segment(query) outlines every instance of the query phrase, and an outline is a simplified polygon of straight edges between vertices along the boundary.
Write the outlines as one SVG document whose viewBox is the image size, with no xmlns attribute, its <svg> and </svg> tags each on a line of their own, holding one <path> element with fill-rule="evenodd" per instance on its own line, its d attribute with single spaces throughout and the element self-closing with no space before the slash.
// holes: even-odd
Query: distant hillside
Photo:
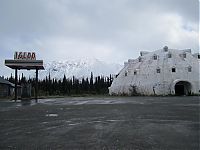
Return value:
<svg viewBox="0 0 200 150">
<path fill-rule="evenodd" d="M 78 78 L 85 77 L 90 77 L 91 72 L 93 72 L 93 76 L 103 75 L 104 76 L 108 76 L 111 74 L 116 74 L 121 70 L 123 66 L 119 64 L 112 63 L 108 63 L 101 61 L 97 59 L 81 59 L 77 60 L 73 60 L 59 61 L 54 61 L 48 62 L 44 64 L 45 70 L 39 72 L 39 78 L 42 79 L 49 75 L 50 72 L 51 78 L 55 78 L 58 79 L 63 78 L 64 74 L 65 74 L 67 78 L 72 78 L 70 77 L 74 76 Z"/>
</svg>

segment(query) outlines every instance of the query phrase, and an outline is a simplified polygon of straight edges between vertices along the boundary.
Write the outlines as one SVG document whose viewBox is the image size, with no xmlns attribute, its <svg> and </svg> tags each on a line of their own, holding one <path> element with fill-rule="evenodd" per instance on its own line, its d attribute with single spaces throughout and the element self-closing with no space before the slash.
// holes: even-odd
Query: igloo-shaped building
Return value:
<svg viewBox="0 0 200 150">
<path fill-rule="evenodd" d="M 200 86 L 199 82 L 200 78 L 199 70 L 200 54 L 198 53 L 192 54 L 191 49 L 179 50 L 173 49 L 169 49 L 166 45 L 163 49 L 157 50 L 153 52 L 141 51 L 140 56 L 136 59 L 130 59 L 124 63 L 124 67 L 114 79 L 112 83 L 111 87 L 109 87 L 109 94 L 112 95 L 183 95 L 200 94 Z"/>
</svg>

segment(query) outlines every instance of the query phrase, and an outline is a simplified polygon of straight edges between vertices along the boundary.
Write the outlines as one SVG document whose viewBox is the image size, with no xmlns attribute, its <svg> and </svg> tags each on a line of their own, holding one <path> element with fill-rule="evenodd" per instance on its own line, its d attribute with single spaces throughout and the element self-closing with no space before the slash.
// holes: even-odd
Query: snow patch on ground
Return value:
<svg viewBox="0 0 200 150">
<path fill-rule="evenodd" d="M 47 117 L 57 117 L 59 115 L 57 114 L 46 114 Z"/>
</svg>

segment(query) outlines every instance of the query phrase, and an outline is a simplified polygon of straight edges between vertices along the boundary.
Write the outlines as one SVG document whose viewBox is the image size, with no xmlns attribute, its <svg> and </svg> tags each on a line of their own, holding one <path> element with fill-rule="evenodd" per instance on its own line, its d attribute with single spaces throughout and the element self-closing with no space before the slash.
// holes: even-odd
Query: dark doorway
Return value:
<svg viewBox="0 0 200 150">
<path fill-rule="evenodd" d="M 179 96 L 184 95 L 190 95 L 191 93 L 191 84 L 188 82 L 184 81 L 180 81 L 176 83 L 175 88 L 175 94 Z"/>
<path fill-rule="evenodd" d="M 175 91 L 176 95 L 184 95 L 184 85 L 176 85 L 175 87 Z"/>
</svg>

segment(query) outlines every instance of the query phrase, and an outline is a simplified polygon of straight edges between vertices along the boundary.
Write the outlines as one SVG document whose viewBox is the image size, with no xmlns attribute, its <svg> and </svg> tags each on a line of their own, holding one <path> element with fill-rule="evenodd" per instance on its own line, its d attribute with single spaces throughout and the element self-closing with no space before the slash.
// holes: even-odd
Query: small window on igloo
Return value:
<svg viewBox="0 0 200 150">
<path fill-rule="evenodd" d="M 186 53 L 183 53 L 183 58 L 186 58 Z"/>
<path fill-rule="evenodd" d="M 127 76 L 127 71 L 125 71 L 125 76 Z"/>
<path fill-rule="evenodd" d="M 166 46 L 162 49 L 166 52 L 168 51 L 168 47 Z"/>
<path fill-rule="evenodd" d="M 159 69 L 158 67 L 156 70 L 157 73 L 160 73 L 161 71 L 160 67 Z"/>
<path fill-rule="evenodd" d="M 155 53 L 153 56 L 154 61 L 155 59 L 156 61 L 158 57 Z"/>
<path fill-rule="evenodd" d="M 188 72 L 192 72 L 192 67 L 190 65 L 188 68 Z"/>
<path fill-rule="evenodd" d="M 170 53 L 168 53 L 168 58 L 172 58 L 172 54 Z"/>
<path fill-rule="evenodd" d="M 141 56 L 140 58 L 139 56 L 138 61 L 141 62 L 142 60 Z"/>
<path fill-rule="evenodd" d="M 200 54 L 198 54 L 198 59 L 200 59 Z"/>
<path fill-rule="evenodd" d="M 172 69 L 172 72 L 176 72 L 176 68 L 174 66 Z"/>
<path fill-rule="evenodd" d="M 135 75 L 137 75 L 137 71 L 135 69 L 134 74 Z"/>
</svg>

